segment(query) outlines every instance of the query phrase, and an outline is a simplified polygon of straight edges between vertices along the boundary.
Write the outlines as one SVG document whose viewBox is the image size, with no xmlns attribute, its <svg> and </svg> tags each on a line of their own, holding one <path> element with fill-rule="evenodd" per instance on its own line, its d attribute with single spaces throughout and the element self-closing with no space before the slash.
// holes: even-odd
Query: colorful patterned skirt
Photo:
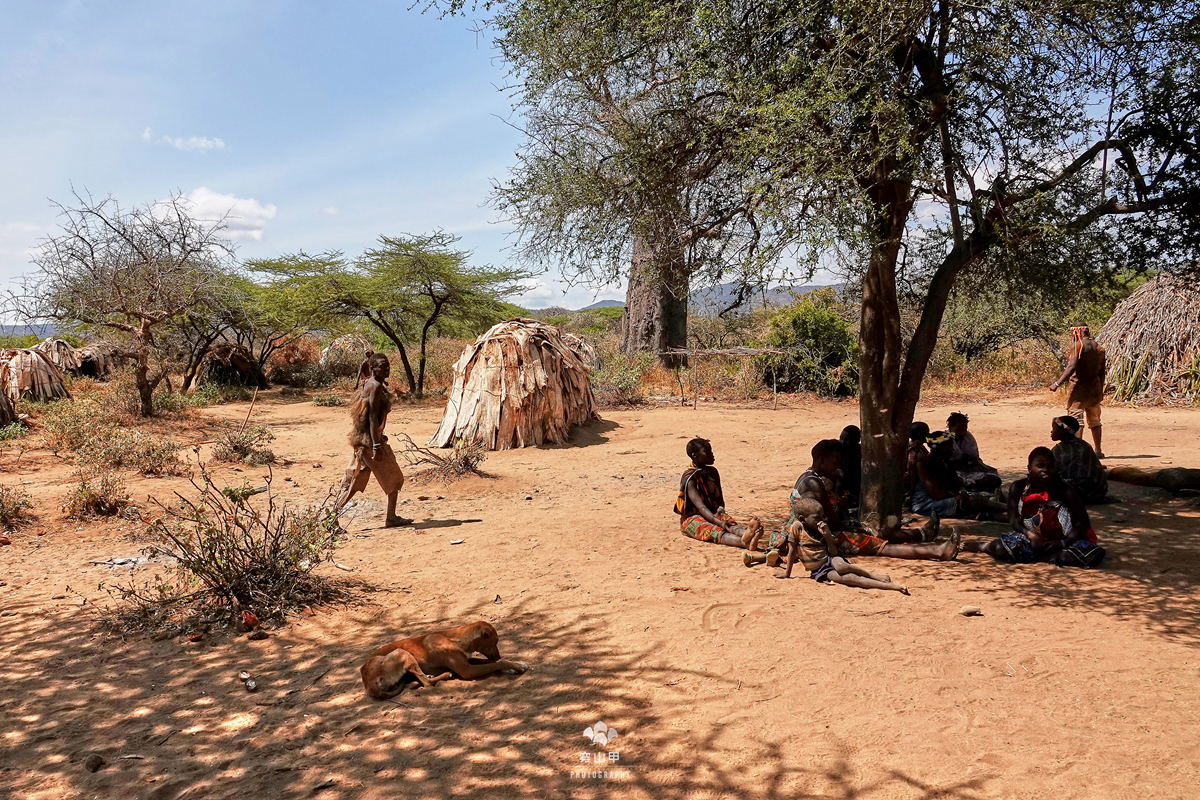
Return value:
<svg viewBox="0 0 1200 800">
<path fill-rule="evenodd" d="M 689 517 L 681 518 L 681 532 L 686 536 L 702 542 L 719 543 L 720 537 L 725 531 L 721 528 L 709 522 L 699 515 L 694 515 Z M 732 525 L 738 525 L 737 521 L 726 513 L 718 513 L 716 517 Z"/>
</svg>

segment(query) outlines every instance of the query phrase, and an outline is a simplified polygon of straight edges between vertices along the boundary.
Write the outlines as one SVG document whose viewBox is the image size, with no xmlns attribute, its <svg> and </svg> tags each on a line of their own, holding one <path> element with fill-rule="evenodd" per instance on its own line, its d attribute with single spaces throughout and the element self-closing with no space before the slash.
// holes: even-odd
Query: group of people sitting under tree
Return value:
<svg viewBox="0 0 1200 800">
<path fill-rule="evenodd" d="M 862 483 L 861 434 L 857 426 L 846 426 L 838 440 L 821 440 L 812 447 L 812 464 L 797 480 L 790 494 L 788 519 L 768 537 L 765 552 L 758 551 L 764 528 L 755 517 L 742 524 L 726 511 L 721 483 L 710 441 L 697 437 L 686 445 L 693 466 L 682 476 L 676 508 L 684 535 L 705 542 L 721 543 L 746 550 L 743 563 L 785 567 L 778 577 L 790 578 L 798 561 L 815 581 L 909 593 L 906 587 L 848 561 L 855 556 L 951 561 L 962 551 L 984 553 L 1010 563 L 1049 562 L 1065 566 L 1097 566 L 1103 558 L 1084 503 L 1104 501 L 1108 485 L 1094 450 L 1075 436 L 1080 424 L 1073 416 L 1055 418 L 1052 428 L 1055 450 L 1040 446 L 1030 454 L 1027 474 L 1004 493 L 998 471 L 982 461 L 966 415 L 955 412 L 947 421 L 947 431 L 931 432 L 924 422 L 912 426 L 904 476 L 913 511 L 930 517 L 921 528 L 880 533 L 864 526 L 854 513 Z M 1011 532 L 990 541 L 963 543 L 957 531 L 937 542 L 942 518 L 967 516 L 1011 522 Z"/>
</svg>

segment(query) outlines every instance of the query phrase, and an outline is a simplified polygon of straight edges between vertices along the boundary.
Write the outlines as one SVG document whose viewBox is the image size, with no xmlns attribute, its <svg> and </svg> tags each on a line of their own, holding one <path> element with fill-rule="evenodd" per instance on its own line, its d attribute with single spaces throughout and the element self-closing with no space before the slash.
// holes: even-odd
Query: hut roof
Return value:
<svg viewBox="0 0 1200 800">
<path fill-rule="evenodd" d="M 350 333 L 336 338 L 325 348 L 321 352 L 320 362 L 322 366 L 329 366 L 333 364 L 352 364 L 356 369 L 369 352 L 373 351 L 372 343 L 366 336 L 356 333 Z"/>
<path fill-rule="evenodd" d="M 104 377 L 113 369 L 125 363 L 126 356 L 119 346 L 111 342 L 101 340 L 89 343 L 80 348 L 76 349 L 75 354 L 79 370 L 95 377 Z"/>
<path fill-rule="evenodd" d="M 590 381 L 590 367 L 577 350 L 565 342 L 559 329 L 531 319 L 512 319 L 494 326 L 465 349 L 455 366 L 455 377 L 442 423 L 429 444 L 446 448 L 458 440 L 481 444 L 489 450 L 534 446 L 547 442 L 564 443 L 572 425 L 582 424 L 597 416 Z"/>
<path fill-rule="evenodd" d="M 47 355 L 37 350 L 28 348 L 0 350 L 0 359 L 7 368 L 7 378 L 4 382 L 5 391 L 10 400 L 14 403 L 23 395 L 28 395 L 36 399 L 45 400 L 64 398 L 71 400 L 71 396 L 64 383 L 63 374 Z"/>
<path fill-rule="evenodd" d="M 79 369 L 79 359 L 76 349 L 64 340 L 56 338 L 48 338 L 31 348 L 45 354 L 63 373 Z"/>
<path fill-rule="evenodd" d="M 1107 351 L 1107 382 L 1114 388 L 1116 401 L 1127 401 L 1135 399 L 1153 402 L 1194 401 L 1200 394 L 1200 291 L 1193 281 L 1163 273 L 1154 277 L 1119 304 L 1096 338 Z"/>
</svg>

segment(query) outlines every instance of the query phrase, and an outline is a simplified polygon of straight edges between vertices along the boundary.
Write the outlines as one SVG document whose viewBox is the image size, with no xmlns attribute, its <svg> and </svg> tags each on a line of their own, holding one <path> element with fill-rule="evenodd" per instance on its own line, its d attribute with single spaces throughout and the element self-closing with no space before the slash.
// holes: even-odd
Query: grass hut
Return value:
<svg viewBox="0 0 1200 800">
<path fill-rule="evenodd" d="M 47 355 L 39 350 L 28 348 L 0 350 L 0 359 L 7 371 L 4 382 L 5 392 L 9 400 L 14 404 L 23 396 L 38 400 L 71 399 L 71 395 L 65 385 L 63 374 Z"/>
<path fill-rule="evenodd" d="M 321 352 L 320 365 L 332 374 L 342 377 L 348 377 L 357 375 L 360 366 L 366 355 L 374 350 L 372 344 L 368 338 L 359 333 L 351 333 L 336 338 L 325 348 Z"/>
<path fill-rule="evenodd" d="M 76 349 L 64 340 L 55 338 L 48 338 L 31 348 L 45 354 L 49 359 L 62 373 L 77 372 L 79 368 L 79 361 Z"/>
<path fill-rule="evenodd" d="M 590 380 L 590 368 L 578 351 L 567 344 L 557 328 L 529 319 L 514 319 L 496 325 L 467 347 L 455 366 L 454 379 L 443 421 L 429 444 L 447 448 L 458 440 L 482 444 L 488 451 L 541 445 L 545 442 L 562 443 L 567 439 L 571 425 L 586 423 L 597 416 Z"/>
<path fill-rule="evenodd" d="M 224 385 L 237 385 L 254 388 L 265 389 L 268 383 L 264 372 L 251 352 L 244 347 L 230 343 L 221 343 L 210 349 L 202 364 L 200 373 L 203 381 Z"/>
<path fill-rule="evenodd" d="M 1119 304 L 1096 338 L 1107 351 L 1107 381 L 1114 390 L 1116 401 L 1140 400 L 1150 402 L 1195 401 L 1200 394 L 1200 291 L 1194 282 L 1164 273 L 1154 277 Z"/>
<path fill-rule="evenodd" d="M 95 341 L 77 349 L 75 355 L 78 362 L 77 371 L 79 375 L 95 379 L 103 379 L 113 370 L 123 366 L 126 361 L 126 357 L 119 347 L 111 342 L 103 341 Z"/>
</svg>

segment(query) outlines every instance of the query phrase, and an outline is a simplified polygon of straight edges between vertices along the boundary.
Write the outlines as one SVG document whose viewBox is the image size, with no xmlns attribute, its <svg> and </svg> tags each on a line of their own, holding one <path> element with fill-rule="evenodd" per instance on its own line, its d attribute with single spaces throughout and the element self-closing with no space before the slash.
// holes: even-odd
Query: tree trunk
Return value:
<svg viewBox="0 0 1200 800">
<path fill-rule="evenodd" d="M 148 377 L 148 360 L 143 356 L 138 361 L 135 371 L 136 384 L 140 401 L 140 415 L 147 418 L 154 416 L 153 393 L 154 387 Z"/>
<path fill-rule="evenodd" d="M 621 352 L 629 355 L 643 351 L 653 352 L 668 369 L 686 366 L 686 357 L 666 355 L 667 348 L 682 348 L 687 346 L 687 319 L 689 282 L 684 255 L 680 248 L 649 243 L 641 236 L 634 238 L 632 261 L 625 310 L 621 323 Z"/>
<path fill-rule="evenodd" d="M 875 206 L 877 238 L 864 276 L 860 332 L 860 422 L 862 433 L 862 483 L 860 503 L 862 521 L 886 533 L 900 528 L 903 506 L 903 474 L 908 430 L 911 424 L 916 398 L 900 398 L 903 343 L 896 285 L 896 262 L 905 223 L 912 206 L 910 184 L 883 175 L 871 189 Z M 919 394 L 919 381 L 915 391 Z"/>
</svg>

